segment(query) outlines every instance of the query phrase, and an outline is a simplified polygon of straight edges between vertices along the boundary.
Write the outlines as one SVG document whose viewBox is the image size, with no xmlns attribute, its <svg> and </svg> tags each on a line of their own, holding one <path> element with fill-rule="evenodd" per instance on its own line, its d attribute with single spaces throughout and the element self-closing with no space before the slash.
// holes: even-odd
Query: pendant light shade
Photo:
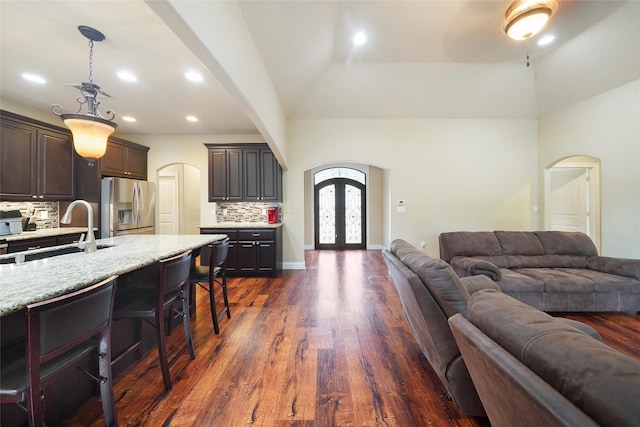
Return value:
<svg viewBox="0 0 640 427">
<path fill-rule="evenodd" d="M 547 22 L 557 9 L 558 5 L 555 0 L 516 0 L 510 5 L 505 14 L 505 18 L 502 23 L 501 28 L 509 37 L 515 40 L 525 40 L 533 36 L 543 29 Z"/>
<path fill-rule="evenodd" d="M 81 156 L 87 159 L 91 163 L 100 158 L 106 153 L 108 137 L 116 130 L 112 123 L 106 120 L 91 117 L 83 115 L 67 114 L 61 116 L 64 123 L 72 132 L 75 151 Z"/>
<path fill-rule="evenodd" d="M 87 160 L 90 165 L 94 164 L 95 160 L 101 158 L 105 153 L 109 136 L 115 131 L 117 124 L 112 121 L 115 117 L 115 113 L 107 110 L 107 117 L 102 116 L 98 109 L 99 104 L 98 95 L 103 93 L 98 85 L 93 83 L 93 41 L 101 41 L 105 39 L 104 35 L 98 30 L 85 26 L 79 26 L 78 30 L 89 40 L 89 82 L 83 82 L 78 88 L 81 94 L 76 100 L 79 105 L 77 111 L 72 114 L 61 114 L 62 107 L 56 104 L 51 107 L 51 111 L 62 119 L 65 125 L 71 130 L 73 137 L 73 144 L 76 152 Z M 86 114 L 79 114 L 85 104 L 87 109 Z"/>
</svg>

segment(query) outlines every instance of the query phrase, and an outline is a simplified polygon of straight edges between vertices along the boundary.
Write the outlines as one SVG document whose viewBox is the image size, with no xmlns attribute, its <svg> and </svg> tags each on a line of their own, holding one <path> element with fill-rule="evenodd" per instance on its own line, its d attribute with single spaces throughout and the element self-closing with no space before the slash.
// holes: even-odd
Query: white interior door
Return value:
<svg viewBox="0 0 640 427">
<path fill-rule="evenodd" d="M 165 175 L 159 176 L 159 195 L 158 199 L 159 221 L 157 234 L 178 234 L 179 230 L 178 187 L 178 174 L 174 175 Z"/>
<path fill-rule="evenodd" d="M 547 230 L 573 231 L 578 231 L 589 234 L 589 213 L 590 209 L 589 202 L 589 168 L 564 168 L 554 168 L 550 170 L 550 176 L 548 200 L 549 201 Z"/>
</svg>

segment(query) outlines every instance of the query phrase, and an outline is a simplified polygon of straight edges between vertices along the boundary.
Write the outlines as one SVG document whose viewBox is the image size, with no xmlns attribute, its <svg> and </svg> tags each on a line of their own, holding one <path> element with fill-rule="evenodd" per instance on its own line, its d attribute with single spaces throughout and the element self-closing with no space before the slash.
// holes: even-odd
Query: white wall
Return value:
<svg viewBox="0 0 640 427">
<path fill-rule="evenodd" d="M 496 229 L 527 230 L 537 228 L 538 218 L 532 211 L 537 202 L 538 188 L 537 165 L 537 129 L 535 120 L 450 120 L 426 119 L 422 120 L 290 120 L 288 130 L 288 169 L 284 175 L 284 215 L 286 219 L 284 259 L 289 262 L 303 262 L 305 221 L 304 212 L 305 189 L 304 171 L 321 164 L 336 162 L 362 162 L 388 169 L 389 194 L 382 197 L 391 201 L 390 214 L 383 222 L 389 221 L 389 239 L 402 238 L 418 246 L 421 241 L 426 242 L 428 252 L 435 255 L 439 254 L 437 239 L 440 232 L 454 230 L 491 230 Z M 398 213 L 394 205 L 398 199 L 405 199 L 406 213 Z"/>
<path fill-rule="evenodd" d="M 562 158 L 573 155 L 588 155 L 601 159 L 601 193 L 602 255 L 632 258 L 640 258 L 640 80 L 630 83 L 567 108 L 539 120 L 539 157 L 538 172 L 541 180 L 544 168 Z"/>
</svg>

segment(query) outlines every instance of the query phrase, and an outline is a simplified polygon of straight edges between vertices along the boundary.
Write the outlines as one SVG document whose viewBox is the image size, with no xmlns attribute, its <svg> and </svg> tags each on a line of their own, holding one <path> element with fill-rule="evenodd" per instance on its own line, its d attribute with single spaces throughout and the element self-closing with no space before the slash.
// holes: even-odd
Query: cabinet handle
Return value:
<svg viewBox="0 0 640 427">
<path fill-rule="evenodd" d="M 36 197 L 37 199 L 37 195 L 32 195 L 31 197 L 35 199 Z"/>
<path fill-rule="evenodd" d="M 42 195 L 38 196 L 38 198 L 43 199 L 44 197 L 45 196 Z"/>
<path fill-rule="evenodd" d="M 252 237 L 260 237 L 260 233 L 254 233 L 253 232 Z"/>
</svg>

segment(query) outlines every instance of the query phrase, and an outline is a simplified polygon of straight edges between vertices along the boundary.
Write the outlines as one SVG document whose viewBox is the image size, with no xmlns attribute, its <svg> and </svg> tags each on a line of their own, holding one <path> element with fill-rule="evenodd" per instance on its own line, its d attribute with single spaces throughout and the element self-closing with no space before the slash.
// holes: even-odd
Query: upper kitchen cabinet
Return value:
<svg viewBox="0 0 640 427">
<path fill-rule="evenodd" d="M 281 201 L 282 175 L 282 170 L 275 157 L 267 146 L 259 148 L 250 148 L 244 149 L 244 201 Z"/>
<path fill-rule="evenodd" d="M 63 129 L 3 111 L 0 115 L 0 199 L 13 201 L 40 200 L 70 200 L 74 198 L 74 152 L 71 133 Z"/>
<path fill-rule="evenodd" d="M 219 201 L 234 202 L 246 201 L 250 202 L 271 201 L 282 201 L 282 170 L 275 157 L 266 144 L 239 145 L 231 147 L 223 147 L 211 144 L 205 144 L 209 151 L 209 202 Z"/>
<path fill-rule="evenodd" d="M 108 176 L 147 180 L 147 154 L 150 148 L 110 136 L 108 143 L 106 152 L 100 161 L 102 176 Z"/>
<path fill-rule="evenodd" d="M 243 178 L 243 151 L 239 148 L 222 148 L 211 145 L 206 145 L 208 149 L 208 157 L 209 163 L 208 167 L 209 173 L 208 185 L 209 189 L 209 202 L 225 201 L 228 202 L 238 202 L 243 200 L 242 186 Z"/>
</svg>

